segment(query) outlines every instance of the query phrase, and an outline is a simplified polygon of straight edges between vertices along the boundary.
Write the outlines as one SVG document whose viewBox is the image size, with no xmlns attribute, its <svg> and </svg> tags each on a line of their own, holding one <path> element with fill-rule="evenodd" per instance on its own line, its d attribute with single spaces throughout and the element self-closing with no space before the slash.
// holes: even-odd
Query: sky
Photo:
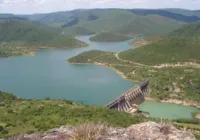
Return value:
<svg viewBox="0 0 200 140">
<path fill-rule="evenodd" d="M 147 8 L 151 9 L 160 8 L 179 8 L 195 10 L 200 9 L 200 0 L 0 0 L 0 13 L 6 13 L 23 14 L 44 13 L 46 13 L 58 11 L 66 11 L 76 9 L 83 9 L 102 8 L 125 8 L 129 9 L 134 8 Z"/>
</svg>

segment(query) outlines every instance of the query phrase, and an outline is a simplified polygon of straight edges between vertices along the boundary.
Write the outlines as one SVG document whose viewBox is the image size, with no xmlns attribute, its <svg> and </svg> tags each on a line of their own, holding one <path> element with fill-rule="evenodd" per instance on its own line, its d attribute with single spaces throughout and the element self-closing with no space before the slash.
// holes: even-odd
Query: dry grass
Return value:
<svg viewBox="0 0 200 140">
<path fill-rule="evenodd" d="M 167 135 L 171 133 L 172 131 L 172 125 L 171 124 L 166 122 L 162 122 L 161 124 L 160 122 L 160 127 L 159 128 L 161 133 L 164 133 L 162 134 Z"/>
<path fill-rule="evenodd" d="M 102 124 L 88 123 L 84 123 L 86 124 L 79 125 L 75 127 L 74 134 L 71 136 L 70 140 L 100 140 L 103 135 L 106 135 L 109 130 L 109 127 L 106 125 Z"/>
</svg>

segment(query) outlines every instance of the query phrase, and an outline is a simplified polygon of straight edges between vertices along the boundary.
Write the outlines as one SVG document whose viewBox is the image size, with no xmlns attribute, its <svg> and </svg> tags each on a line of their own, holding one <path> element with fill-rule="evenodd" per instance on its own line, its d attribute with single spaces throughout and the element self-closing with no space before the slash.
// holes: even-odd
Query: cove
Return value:
<svg viewBox="0 0 200 140">
<path fill-rule="evenodd" d="M 159 118 L 178 119 L 176 118 L 192 118 L 192 113 L 195 112 L 200 112 L 200 110 L 194 107 L 188 107 L 180 105 L 167 103 L 163 103 L 152 101 L 146 101 L 139 106 L 139 110 L 146 112 L 150 112 L 149 113 L 147 116 Z"/>
<path fill-rule="evenodd" d="M 76 65 L 67 63 L 66 60 L 82 52 L 92 50 L 101 50 L 105 51 L 118 52 L 129 49 L 134 48 L 128 44 L 129 41 L 113 43 L 107 43 L 91 42 L 89 39 L 90 36 L 80 36 L 76 38 L 86 42 L 90 45 L 84 48 L 67 49 L 49 50 L 39 50 L 34 57 L 30 56 L 26 56 L 3 58 L 0 59 L 0 90 L 8 92 L 13 93 L 19 97 L 29 99 L 42 99 L 48 97 L 52 99 L 66 99 L 86 104 L 99 106 L 103 106 L 114 99 L 128 89 L 137 84 L 131 81 L 123 79 L 116 73 L 110 69 L 104 67 L 93 65 L 84 64 L 82 65 Z M 174 118 L 192 118 L 191 112 L 200 112 L 200 110 L 193 107 L 186 107 L 179 105 L 163 103 L 159 103 L 146 101 L 139 106 L 140 110 L 151 113 L 149 115 L 153 117 Z"/>
</svg>

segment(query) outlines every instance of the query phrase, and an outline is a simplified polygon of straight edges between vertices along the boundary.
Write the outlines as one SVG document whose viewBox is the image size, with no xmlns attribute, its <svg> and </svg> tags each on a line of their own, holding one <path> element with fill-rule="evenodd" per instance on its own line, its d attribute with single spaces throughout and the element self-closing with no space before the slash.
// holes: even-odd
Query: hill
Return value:
<svg viewBox="0 0 200 140">
<path fill-rule="evenodd" d="M 164 37 L 158 41 L 153 43 L 152 44 L 143 46 L 134 50 L 130 50 L 120 53 L 119 57 L 123 59 L 129 60 L 148 65 L 156 65 L 166 63 L 190 62 L 193 62 L 200 63 L 200 54 L 199 56 L 200 48 L 200 37 L 199 39 L 200 31 L 200 22 L 196 22 L 198 23 L 193 23 L 182 27 L 182 28 L 178 29 L 171 33 L 169 35 Z"/>
<path fill-rule="evenodd" d="M 133 116 L 129 114 L 106 109 L 102 107 L 96 107 L 78 104 L 76 104 L 70 101 L 64 100 L 52 100 L 48 99 L 40 100 L 27 100 L 18 98 L 14 95 L 3 92 L 0 92 L 0 121 L 1 119 L 0 126 L 0 138 L 4 138 L 10 136 L 26 133 L 31 133 L 40 131 L 44 131 L 67 124 L 72 125 L 83 123 L 91 121 L 92 122 L 100 122 L 114 126 L 121 126 L 125 127 L 130 125 L 144 121 L 146 119 L 143 117 Z"/>
<path fill-rule="evenodd" d="M 162 35 L 180 27 L 181 25 L 199 20 L 198 11 L 194 11 L 179 9 L 158 9 L 154 10 L 144 9 L 93 9 L 89 10 L 78 10 L 59 12 L 37 15 L 29 15 L 25 17 L 42 22 L 61 29 L 65 31 L 65 34 L 70 35 L 87 35 L 92 33 L 96 33 L 100 34 L 105 31 L 109 33 L 115 34 L 130 35 L 140 35 L 142 34 L 148 37 L 157 36 L 155 37 Z M 111 37 L 111 41 L 112 40 L 115 36 Z M 118 40 L 117 38 L 114 40 Z"/>
<path fill-rule="evenodd" d="M 1 22 L 0 25 L 0 33 L 1 31 L 0 38 L 1 54 L 7 50 L 11 50 L 6 52 L 11 52 L 12 52 L 13 48 L 15 48 L 14 50 L 18 51 L 17 47 L 18 48 L 22 48 L 22 47 L 30 49 L 49 48 L 53 48 L 51 47 L 58 48 L 79 47 L 85 46 L 86 44 L 71 37 L 68 37 L 62 34 L 61 30 L 47 26 L 47 25 L 35 21 L 21 20 L 6 20 L 8 21 Z M 11 56 L 13 54 L 11 53 L 10 53 Z M 9 53 L 7 53 L 8 57 Z"/>
<path fill-rule="evenodd" d="M 107 32 L 103 32 L 103 33 L 98 34 L 90 38 L 91 41 L 104 42 L 117 42 L 124 41 L 132 38 L 130 36 L 126 36 L 121 34 L 116 34 Z"/>
<path fill-rule="evenodd" d="M 81 26 L 75 26 L 77 27 L 72 27 L 68 29 L 66 30 L 68 31 L 64 30 L 64 33 L 67 35 L 73 36 L 80 35 L 91 35 L 96 33 L 94 32 L 93 32 Z"/>
<path fill-rule="evenodd" d="M 0 22 L 2 22 L 10 20 L 27 20 L 27 18 L 18 16 L 11 14 L 0 14 Z"/>
<path fill-rule="evenodd" d="M 192 23 L 193 24 L 186 25 L 163 37 L 159 40 L 151 44 L 132 49 L 122 52 L 118 53 L 114 53 L 98 51 L 91 51 L 82 53 L 70 59 L 69 58 L 69 62 L 76 63 L 92 63 L 110 67 L 115 70 L 121 75 L 126 78 L 136 81 L 142 81 L 146 79 L 150 79 L 150 85 L 151 91 L 148 96 L 159 100 L 163 100 L 175 103 L 180 103 L 200 107 L 200 83 L 200 70 L 199 72 L 200 64 L 200 47 L 199 28 L 200 22 Z"/>
<path fill-rule="evenodd" d="M 179 9 L 181 10 L 175 9 L 166 9 L 168 10 L 162 9 L 164 10 L 156 9 L 132 9 L 134 10 L 130 10 L 134 13 L 138 15 L 144 16 L 149 15 L 158 15 L 172 19 L 179 21 L 188 22 L 188 23 L 191 22 L 196 22 L 200 20 L 199 14 L 198 12 L 198 15 L 196 11 L 183 10 Z M 190 16 L 189 14 L 190 12 Z"/>
<path fill-rule="evenodd" d="M 173 36 L 186 37 L 199 37 L 200 35 L 200 22 L 194 22 L 196 23 L 192 23 L 188 25 L 186 25 L 181 28 L 180 28 L 169 34 L 169 36 Z"/>
</svg>

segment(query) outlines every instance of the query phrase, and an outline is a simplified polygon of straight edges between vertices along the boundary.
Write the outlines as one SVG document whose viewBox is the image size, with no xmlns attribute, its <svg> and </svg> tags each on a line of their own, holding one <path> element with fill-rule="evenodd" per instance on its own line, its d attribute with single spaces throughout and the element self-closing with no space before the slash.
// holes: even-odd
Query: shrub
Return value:
<svg viewBox="0 0 200 140">
<path fill-rule="evenodd" d="M 102 124 L 88 123 L 84 123 L 86 124 L 79 125 L 75 127 L 75 131 L 73 135 L 71 136 L 71 140 L 96 140 L 103 136 L 104 135 L 108 132 L 109 128 L 107 125 Z"/>
<path fill-rule="evenodd" d="M 172 129 L 172 125 L 171 125 L 168 123 L 161 123 L 160 126 L 160 132 L 164 134 L 165 135 L 169 135 L 167 134 L 171 133 Z"/>
</svg>

